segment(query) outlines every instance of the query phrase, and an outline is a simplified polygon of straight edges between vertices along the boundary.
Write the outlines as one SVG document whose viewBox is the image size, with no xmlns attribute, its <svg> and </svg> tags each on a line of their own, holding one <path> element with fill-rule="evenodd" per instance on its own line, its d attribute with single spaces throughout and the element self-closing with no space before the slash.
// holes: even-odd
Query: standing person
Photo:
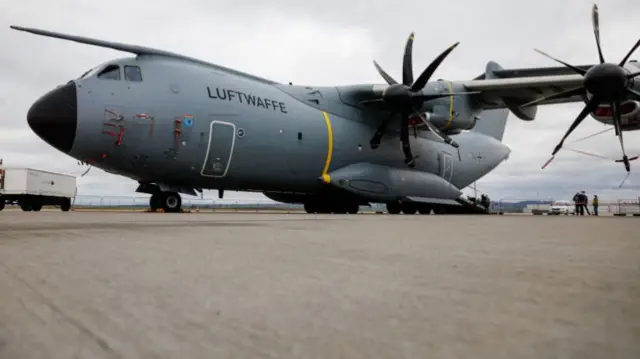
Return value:
<svg viewBox="0 0 640 359">
<path fill-rule="evenodd" d="M 573 200 L 575 209 L 574 214 L 575 215 L 579 215 L 579 206 L 580 196 L 580 192 L 576 192 L 572 200 Z"/>
<path fill-rule="evenodd" d="M 593 198 L 592 202 L 594 215 L 597 216 L 598 216 L 598 214 L 599 200 L 597 195 L 594 195 Z"/>
<path fill-rule="evenodd" d="M 583 201 L 584 210 L 586 211 L 587 215 L 591 215 L 588 205 L 588 197 L 585 191 L 582 191 Z"/>
<path fill-rule="evenodd" d="M 577 210 L 576 215 L 584 216 L 584 209 L 585 208 L 584 201 L 584 196 L 585 198 L 584 191 L 583 191 L 576 193 L 576 204 Z"/>
</svg>

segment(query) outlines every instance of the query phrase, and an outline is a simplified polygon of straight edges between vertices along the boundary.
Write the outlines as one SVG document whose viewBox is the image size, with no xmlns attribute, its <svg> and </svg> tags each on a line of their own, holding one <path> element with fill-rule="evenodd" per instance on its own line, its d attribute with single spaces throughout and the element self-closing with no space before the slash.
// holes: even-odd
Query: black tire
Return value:
<svg viewBox="0 0 640 359">
<path fill-rule="evenodd" d="M 157 192 L 153 194 L 152 195 L 150 199 L 150 208 L 152 212 L 156 212 L 158 209 L 163 208 L 162 204 L 163 198 L 163 193 L 161 192 Z"/>
<path fill-rule="evenodd" d="M 20 204 L 20 206 L 23 212 L 24 211 L 32 211 L 32 208 L 30 204 L 28 204 L 24 203 L 26 204 Z"/>
<path fill-rule="evenodd" d="M 432 210 L 431 206 L 430 206 L 426 204 L 420 204 L 418 207 L 418 212 L 423 215 L 427 215 L 431 214 L 431 210 Z"/>
<path fill-rule="evenodd" d="M 402 210 L 403 214 L 406 214 L 411 215 L 416 214 L 416 213 L 418 209 L 416 204 L 415 203 L 407 202 L 402 204 Z"/>
<path fill-rule="evenodd" d="M 71 199 L 69 198 L 65 198 L 60 205 L 60 207 L 61 211 L 66 212 L 70 211 L 71 207 Z"/>
<path fill-rule="evenodd" d="M 304 204 L 304 208 L 306 213 L 311 214 L 317 213 L 317 209 L 314 203 L 312 202 L 307 202 L 305 203 Z"/>
<path fill-rule="evenodd" d="M 434 214 L 439 215 L 448 214 L 449 211 L 448 211 L 447 207 L 446 207 L 442 205 L 436 205 L 433 209 Z"/>
<path fill-rule="evenodd" d="M 387 212 L 390 214 L 400 214 L 402 207 L 399 203 L 396 202 L 386 203 Z"/>
<path fill-rule="evenodd" d="M 348 213 L 351 214 L 357 214 L 359 211 L 359 204 L 354 202 L 355 203 L 349 203 L 346 208 Z"/>
<path fill-rule="evenodd" d="M 167 192 L 162 194 L 162 207 L 166 213 L 180 213 L 182 204 L 181 197 L 178 193 L 174 192 Z"/>
<path fill-rule="evenodd" d="M 41 203 L 34 203 L 33 205 L 32 203 L 31 209 L 32 211 L 36 211 L 37 212 L 41 211 L 41 210 L 43 206 Z"/>
<path fill-rule="evenodd" d="M 3 200 L 0 196 L 0 211 L 2 211 L 5 207 L 5 203 L 4 198 Z"/>
</svg>

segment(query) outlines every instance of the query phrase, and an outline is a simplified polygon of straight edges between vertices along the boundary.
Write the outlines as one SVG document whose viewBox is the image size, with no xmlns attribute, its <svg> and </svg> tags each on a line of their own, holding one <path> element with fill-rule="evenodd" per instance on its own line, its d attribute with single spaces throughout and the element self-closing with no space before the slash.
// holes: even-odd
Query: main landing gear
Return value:
<svg viewBox="0 0 640 359">
<path fill-rule="evenodd" d="M 435 208 L 428 204 L 409 202 L 392 202 L 386 204 L 388 214 L 400 214 L 401 212 L 404 214 L 415 214 L 417 213 L 426 215 L 431 213 L 432 209 L 435 213 Z"/>
<path fill-rule="evenodd" d="M 358 202 L 352 201 L 332 201 L 312 200 L 305 203 L 304 206 L 306 213 L 310 213 L 327 214 L 333 213 L 338 214 L 357 214 L 359 211 L 359 206 Z"/>
<path fill-rule="evenodd" d="M 164 212 L 169 213 L 181 213 L 181 208 L 182 202 L 180 194 L 176 192 L 166 192 L 158 191 L 153 194 L 150 199 L 150 207 L 152 212 L 155 212 L 159 209 L 163 209 Z"/>
</svg>

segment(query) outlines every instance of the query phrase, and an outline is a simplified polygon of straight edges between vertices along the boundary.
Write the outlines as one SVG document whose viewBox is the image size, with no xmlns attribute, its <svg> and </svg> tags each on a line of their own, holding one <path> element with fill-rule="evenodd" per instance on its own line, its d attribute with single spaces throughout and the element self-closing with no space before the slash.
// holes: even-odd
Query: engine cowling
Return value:
<svg viewBox="0 0 640 359">
<path fill-rule="evenodd" d="M 462 116 L 454 111 L 453 116 L 450 116 L 449 111 L 439 111 L 435 109 L 432 111 L 423 112 L 423 116 L 427 118 L 430 122 L 440 129 L 446 132 L 459 132 L 462 130 L 470 130 L 476 125 L 477 119 L 475 116 Z M 418 116 L 411 116 L 408 123 L 420 130 L 425 130 L 428 128 Z"/>
<path fill-rule="evenodd" d="M 640 129 L 640 102 L 636 101 L 626 101 L 621 104 L 620 109 L 622 121 L 622 128 L 625 130 L 635 130 Z M 611 106 L 606 104 L 600 104 L 591 114 L 592 117 L 598 121 L 609 125 L 613 125 L 613 112 Z"/>
</svg>

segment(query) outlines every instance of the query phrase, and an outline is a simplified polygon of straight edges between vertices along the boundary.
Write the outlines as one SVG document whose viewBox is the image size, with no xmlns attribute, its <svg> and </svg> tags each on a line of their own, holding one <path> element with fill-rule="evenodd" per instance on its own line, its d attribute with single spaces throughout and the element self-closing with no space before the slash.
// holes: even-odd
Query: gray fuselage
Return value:
<svg viewBox="0 0 640 359">
<path fill-rule="evenodd" d="M 347 165 L 365 162 L 406 169 L 398 137 L 398 125 L 391 125 L 378 149 L 370 149 L 369 141 L 381 119 L 343 101 L 338 87 L 317 88 L 277 84 L 213 69 L 206 66 L 160 57 L 139 56 L 111 61 L 97 67 L 74 82 L 77 95 L 77 128 L 69 155 L 109 172 L 129 177 L 140 182 L 154 182 L 176 187 L 249 191 L 318 192 L 323 187 L 322 176 Z M 419 131 L 411 136 L 411 144 L 418 159 L 413 170 L 434 173 L 446 179 L 458 188 L 464 188 L 492 170 L 510 154 L 509 148 L 497 139 L 472 129 L 453 136 L 460 147 L 459 157 L 456 149 L 443 143 L 429 131 Z M 477 116 L 478 112 L 471 113 L 465 100 L 451 97 L 430 102 L 429 106 L 449 107 L 456 115 Z M 104 69 L 110 66 L 114 69 L 110 72 Z"/>
</svg>

